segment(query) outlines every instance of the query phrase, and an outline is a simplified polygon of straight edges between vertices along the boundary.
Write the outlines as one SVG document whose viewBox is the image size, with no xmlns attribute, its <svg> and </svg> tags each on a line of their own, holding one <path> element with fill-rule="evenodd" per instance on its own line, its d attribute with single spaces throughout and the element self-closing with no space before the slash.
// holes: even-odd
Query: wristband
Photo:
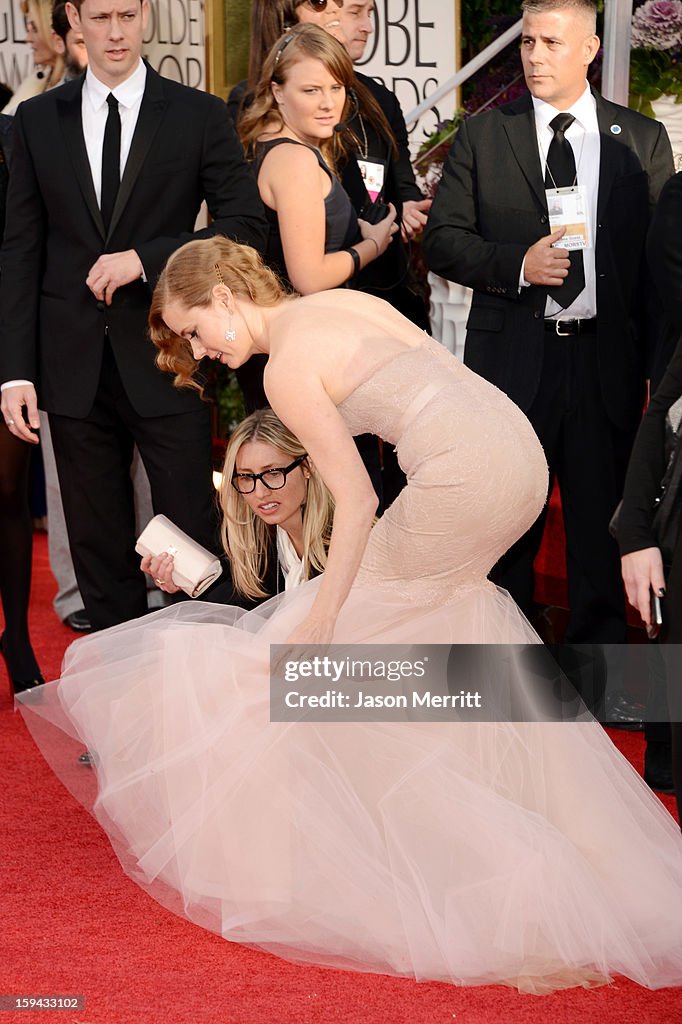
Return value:
<svg viewBox="0 0 682 1024">
<path fill-rule="evenodd" d="M 345 250 L 351 257 L 353 262 L 353 269 L 351 274 L 347 280 L 352 280 L 357 276 L 361 268 L 360 254 L 358 252 L 354 247 L 350 247 Z"/>
<path fill-rule="evenodd" d="M 380 253 L 379 247 L 377 241 L 372 237 L 368 237 L 370 238 L 364 239 L 371 242 L 375 245 L 376 251 L 376 255 L 375 259 L 379 257 Z"/>
</svg>

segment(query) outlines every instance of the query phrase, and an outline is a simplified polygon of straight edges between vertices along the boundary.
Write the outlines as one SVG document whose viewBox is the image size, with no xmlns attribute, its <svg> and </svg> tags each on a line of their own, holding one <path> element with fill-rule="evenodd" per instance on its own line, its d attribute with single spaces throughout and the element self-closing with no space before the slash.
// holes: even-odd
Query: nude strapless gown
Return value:
<svg viewBox="0 0 682 1024">
<path fill-rule="evenodd" d="M 22 696 L 23 709 L 40 746 L 63 780 L 98 816 L 128 873 L 167 907 L 224 936 L 297 961 L 467 984 L 506 983 L 530 991 L 599 983 L 619 973 L 651 987 L 682 983 L 682 839 L 672 819 L 596 723 L 273 723 L 269 721 L 269 643 L 282 642 L 311 606 L 319 579 L 249 612 L 202 603 L 184 604 L 77 641 L 67 652 L 61 681 Z M 335 640 L 363 643 L 537 643 L 537 637 L 507 594 L 486 581 L 494 561 L 533 523 L 545 500 L 548 470 L 529 421 L 508 399 L 427 338 L 423 347 L 394 356 L 339 407 L 352 432 L 373 432 L 396 444 L 409 484 L 373 530 L 356 583 L 339 617 Z M 84 745 L 97 754 L 96 778 L 75 763 Z"/>
</svg>

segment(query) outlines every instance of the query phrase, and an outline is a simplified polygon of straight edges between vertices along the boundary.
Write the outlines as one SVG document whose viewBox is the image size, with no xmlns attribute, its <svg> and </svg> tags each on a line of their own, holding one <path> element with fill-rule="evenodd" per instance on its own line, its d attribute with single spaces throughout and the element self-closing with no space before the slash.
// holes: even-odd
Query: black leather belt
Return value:
<svg viewBox="0 0 682 1024">
<path fill-rule="evenodd" d="M 544 328 L 546 332 L 554 333 L 560 336 L 568 336 L 595 333 L 597 329 L 597 318 L 589 319 L 544 319 Z"/>
</svg>

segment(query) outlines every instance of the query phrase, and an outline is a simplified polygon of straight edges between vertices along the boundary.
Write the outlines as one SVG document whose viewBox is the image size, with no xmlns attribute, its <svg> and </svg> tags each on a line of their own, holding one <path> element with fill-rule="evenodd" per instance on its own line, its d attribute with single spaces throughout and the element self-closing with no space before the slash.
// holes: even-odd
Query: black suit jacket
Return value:
<svg viewBox="0 0 682 1024">
<path fill-rule="evenodd" d="M 393 153 L 391 145 L 364 119 L 362 128 L 357 115 L 349 121 L 349 125 L 356 137 L 363 142 L 366 134 L 370 155 L 387 161 L 387 169 L 383 194 L 385 202 L 393 202 L 400 216 L 403 202 L 409 200 L 419 201 L 424 198 L 416 183 L 409 152 L 408 136 L 403 114 L 397 97 L 378 81 L 355 71 L 356 77 L 369 91 L 381 109 L 395 137 L 397 145 L 397 158 Z M 367 200 L 367 192 L 356 161 L 352 159 L 342 171 L 342 181 L 358 213 Z"/>
<path fill-rule="evenodd" d="M 82 130 L 81 111 L 83 77 L 21 104 L 15 119 L 14 150 L 2 264 L 2 291 L 0 299 L 0 382 L 25 378 L 38 383 L 40 405 L 50 412 L 80 419 L 89 413 L 98 384 L 106 330 L 128 396 L 137 413 L 146 418 L 196 409 L 197 394 L 174 389 L 171 376 L 154 367 L 155 350 L 146 333 L 151 290 L 168 256 L 188 239 L 221 233 L 263 249 L 266 229 L 261 202 L 222 101 L 165 79 L 147 66 L 146 88 L 109 231 L 105 233 L 92 179 Z M 122 251 L 135 248 L 144 267 L 147 283 L 140 280 L 117 290 L 110 308 L 97 301 L 85 284 L 89 269 L 102 253 Z M 194 234 L 194 223 L 204 198 L 213 219 L 209 228 Z"/>
<path fill-rule="evenodd" d="M 677 345 L 682 336 L 682 171 L 674 175 L 664 186 L 651 223 L 647 240 L 647 253 L 651 275 L 655 284 L 656 296 L 662 314 L 661 341 L 652 370 L 652 391 L 656 388 Z"/>
<path fill-rule="evenodd" d="M 475 289 L 467 329 L 465 360 L 470 367 L 505 391 L 524 411 L 529 409 L 537 392 L 542 368 L 546 288 L 535 286 L 519 289 L 520 270 L 527 249 L 550 230 L 531 97 L 527 95 L 514 102 L 464 122 L 450 151 L 425 233 L 424 250 L 430 269 L 446 278 Z M 644 246 L 651 213 L 662 186 L 673 170 L 670 142 L 661 124 L 595 95 L 601 143 L 597 222 L 595 246 L 600 386 L 606 411 L 615 424 L 629 427 L 641 412 L 648 333 L 645 312 L 647 289 L 644 268 Z"/>
<path fill-rule="evenodd" d="M 403 202 L 410 200 L 421 201 L 424 197 L 416 183 L 410 156 L 407 131 L 401 107 L 395 94 L 374 79 L 356 72 L 356 76 L 369 90 L 384 114 L 397 142 L 397 156 L 390 145 L 364 118 L 362 127 L 357 114 L 350 122 L 350 126 L 357 138 L 363 142 L 367 138 L 369 156 L 386 161 L 386 172 L 382 199 L 395 205 L 400 221 Z M 423 327 L 428 328 L 428 320 L 422 301 L 409 291 L 410 269 L 408 248 L 397 234 L 384 254 L 367 265 L 357 277 L 355 287 L 382 297 Z M 356 159 L 350 159 L 342 169 L 340 178 L 359 216 L 368 198 L 368 194 Z"/>
</svg>

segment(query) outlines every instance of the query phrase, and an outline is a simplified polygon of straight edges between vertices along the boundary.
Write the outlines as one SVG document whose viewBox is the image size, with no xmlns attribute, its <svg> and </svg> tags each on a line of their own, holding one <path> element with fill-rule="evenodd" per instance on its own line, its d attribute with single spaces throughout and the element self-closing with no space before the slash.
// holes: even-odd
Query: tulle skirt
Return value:
<svg viewBox="0 0 682 1024">
<path fill-rule="evenodd" d="M 250 612 L 208 604 L 181 605 L 77 641 L 66 654 L 62 680 L 22 696 L 22 709 L 41 749 L 67 786 L 97 815 L 129 875 L 168 908 L 230 939 L 300 962 L 471 985 L 504 982 L 532 992 L 599 983 L 621 974 L 651 988 L 682 983 L 682 838 L 673 820 L 595 722 L 273 722 L 269 706 L 269 646 L 283 642 L 311 605 L 320 581 L 313 581 Z M 537 643 L 537 637 L 508 596 L 487 583 L 465 587 L 439 607 L 420 605 L 382 587 L 356 586 L 342 610 L 335 639 L 377 643 Z M 84 746 L 94 753 L 94 772 L 76 762 Z"/>
</svg>

